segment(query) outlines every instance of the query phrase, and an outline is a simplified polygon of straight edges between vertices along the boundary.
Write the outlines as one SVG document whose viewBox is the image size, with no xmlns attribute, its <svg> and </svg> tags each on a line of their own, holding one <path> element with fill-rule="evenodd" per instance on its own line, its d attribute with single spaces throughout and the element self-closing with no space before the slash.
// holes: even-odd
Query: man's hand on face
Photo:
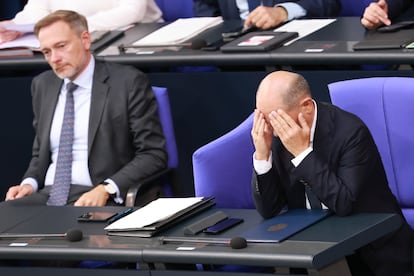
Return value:
<svg viewBox="0 0 414 276">
<path fill-rule="evenodd" d="M 255 148 L 255 160 L 268 160 L 270 154 L 273 135 L 272 130 L 270 125 L 266 122 L 264 114 L 259 111 L 260 110 L 255 110 L 253 126 L 252 129 L 251 134 Z"/>
<path fill-rule="evenodd" d="M 298 113 L 298 124 L 283 110 L 280 109 L 276 111 L 273 111 L 269 114 L 270 122 L 274 132 L 280 139 L 283 144 L 288 151 L 296 157 L 297 156 L 308 148 L 310 144 L 310 128 L 307 123 L 302 113 Z"/>
</svg>

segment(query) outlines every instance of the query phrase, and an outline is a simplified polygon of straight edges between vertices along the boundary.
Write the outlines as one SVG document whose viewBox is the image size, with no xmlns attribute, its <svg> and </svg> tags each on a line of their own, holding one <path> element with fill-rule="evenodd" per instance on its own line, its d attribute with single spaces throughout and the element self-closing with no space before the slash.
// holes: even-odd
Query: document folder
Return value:
<svg viewBox="0 0 414 276">
<path fill-rule="evenodd" d="M 120 228 L 115 228 L 110 225 L 107 227 L 105 229 L 108 235 L 119 236 L 142 237 L 151 237 L 162 231 L 168 229 L 179 222 L 190 217 L 215 205 L 212 198 L 203 198 L 203 199 L 183 209 L 178 211 L 171 216 L 168 216 L 167 218 L 159 220 L 151 224 L 138 227 L 134 227 L 134 224 L 129 225 L 128 227 Z M 127 219 L 128 216 L 134 215 L 135 212 L 122 219 Z M 175 200 L 177 198 L 171 198 L 171 200 Z M 139 217 L 136 218 L 139 220 Z"/>
<path fill-rule="evenodd" d="M 379 50 L 394 49 L 398 49 L 405 48 L 409 44 L 414 41 L 414 29 L 404 29 L 394 32 L 383 32 L 373 31 L 367 34 L 365 39 L 355 44 L 352 48 L 356 51 L 361 50 Z"/>
<path fill-rule="evenodd" d="M 330 215 L 330 211 L 325 209 L 320 210 L 294 209 L 266 220 L 262 223 L 240 235 L 243 237 L 249 242 L 261 242 L 265 243 L 280 242 L 300 231 L 325 218 Z"/>
<path fill-rule="evenodd" d="M 120 38 L 124 35 L 124 32 L 115 30 L 116 31 L 109 31 L 104 34 L 106 35 L 104 35 L 92 43 L 91 47 L 91 51 L 94 53 L 96 53 L 104 49 L 108 46 L 112 44 L 112 43 Z"/>
<path fill-rule="evenodd" d="M 298 36 L 298 32 L 283 32 L 265 31 L 260 32 L 251 32 L 236 39 L 222 46 L 221 49 L 222 52 L 258 52 L 269 51 L 279 47 L 283 45 L 284 43 L 289 41 Z"/>
</svg>

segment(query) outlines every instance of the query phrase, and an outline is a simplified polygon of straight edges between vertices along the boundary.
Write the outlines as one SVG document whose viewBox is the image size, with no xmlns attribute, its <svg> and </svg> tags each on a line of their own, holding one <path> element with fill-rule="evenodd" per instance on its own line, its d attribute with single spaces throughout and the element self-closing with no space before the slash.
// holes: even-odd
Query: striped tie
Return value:
<svg viewBox="0 0 414 276">
<path fill-rule="evenodd" d="M 66 204 L 70 189 L 72 172 L 72 150 L 74 134 L 74 103 L 73 92 L 78 86 L 71 82 L 67 84 L 66 101 L 63 120 L 60 137 L 58 155 L 56 164 L 56 168 L 54 182 L 51 189 L 50 196 L 46 205 L 57 206 L 61 206 Z"/>
</svg>

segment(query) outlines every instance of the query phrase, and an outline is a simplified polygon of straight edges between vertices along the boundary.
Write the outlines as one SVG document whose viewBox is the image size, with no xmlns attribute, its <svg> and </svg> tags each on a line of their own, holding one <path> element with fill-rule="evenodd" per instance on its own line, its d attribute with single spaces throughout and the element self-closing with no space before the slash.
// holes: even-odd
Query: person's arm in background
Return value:
<svg viewBox="0 0 414 276">
<path fill-rule="evenodd" d="M 374 2 L 369 5 L 364 11 L 363 15 L 361 19 L 361 24 L 368 29 L 375 29 L 383 25 L 389 25 L 393 22 L 391 20 L 398 16 L 402 14 L 405 9 L 410 5 L 410 2 L 406 0 L 394 0 L 390 1 L 382 0 L 377 1 L 379 2 Z"/>
<path fill-rule="evenodd" d="M 13 19 L 9 20 L 0 21 L 0 23 L 7 24 L 28 24 L 36 22 L 43 17 L 50 13 L 50 10 L 48 9 L 47 0 L 29 0 L 23 9 L 23 10 L 16 14 L 16 15 Z M 23 35 L 23 33 L 16 31 L 8 30 L 0 27 L 0 40 L 3 42 L 12 41 Z"/>
<path fill-rule="evenodd" d="M 255 25 L 257 28 L 266 29 L 276 27 L 287 21 L 297 18 L 305 17 L 309 18 L 318 17 L 331 17 L 336 16 L 340 13 L 341 5 L 340 0 L 317 0 L 281 1 L 276 1 L 263 1 L 264 5 L 260 6 L 250 13 L 245 22 L 245 26 Z"/>
<path fill-rule="evenodd" d="M 108 10 L 98 12 L 91 16 L 87 16 L 89 31 L 102 30 L 112 30 L 138 22 L 150 22 L 145 18 L 149 17 L 153 17 L 152 22 L 162 22 L 162 14 L 156 5 L 151 6 L 148 4 L 154 0 L 118 0 L 115 8 Z"/>
</svg>

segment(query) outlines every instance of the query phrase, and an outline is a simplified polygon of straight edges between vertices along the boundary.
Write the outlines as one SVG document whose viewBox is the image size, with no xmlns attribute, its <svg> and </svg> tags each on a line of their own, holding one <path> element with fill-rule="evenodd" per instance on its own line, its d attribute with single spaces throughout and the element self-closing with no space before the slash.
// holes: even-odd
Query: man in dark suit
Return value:
<svg viewBox="0 0 414 276">
<path fill-rule="evenodd" d="M 279 71 L 270 74 L 262 81 L 257 92 L 255 117 L 251 133 L 255 147 L 252 186 L 256 208 L 263 217 L 267 218 L 278 215 L 283 209 L 310 208 L 317 204 L 332 211 L 340 216 L 361 212 L 394 213 L 402 216 L 403 224 L 397 231 L 360 249 L 349 263 L 353 275 L 412 275 L 412 256 L 414 233 L 403 217 L 396 199 L 389 188 L 380 156 L 369 130 L 359 118 L 330 104 L 316 102 L 311 98 L 309 86 L 302 76 L 289 72 Z"/>
<path fill-rule="evenodd" d="M 285 22 L 293 19 L 302 17 L 311 18 L 336 16 L 340 14 L 341 4 L 340 0 L 252 0 L 194 0 L 194 12 L 196 16 L 221 16 L 225 19 L 244 19 L 246 27 L 253 25 L 262 29 L 266 29 L 276 27 Z"/>
<path fill-rule="evenodd" d="M 86 20 L 83 16 L 71 11 L 56 11 L 39 21 L 35 27 L 35 33 L 39 39 L 41 50 L 53 71 L 47 71 L 34 78 L 32 85 L 32 92 L 34 116 L 33 124 L 36 133 L 33 146 L 31 162 L 20 185 L 12 186 L 7 193 L 5 204 L 39 204 L 58 205 L 73 204 L 77 206 L 103 206 L 109 204 L 123 204 L 128 188 L 132 185 L 166 167 L 167 154 L 164 148 L 165 142 L 158 116 L 156 100 L 146 77 L 143 73 L 131 67 L 97 61 L 90 53 L 91 40 Z M 62 203 L 50 204 L 51 193 L 57 182 L 59 167 L 60 148 L 65 145 L 60 134 L 68 123 L 65 119 L 69 92 L 66 84 L 71 82 L 77 86 L 72 93 L 74 116 L 73 139 L 70 152 L 70 165 L 64 167 L 70 170 L 69 181 L 70 190 L 66 200 Z"/>
<path fill-rule="evenodd" d="M 412 21 L 412 15 L 414 15 L 414 7 L 413 7 L 407 11 L 407 8 L 414 3 L 414 1 L 410 0 L 380 0 L 377 2 L 372 2 L 365 10 L 363 15 L 361 19 L 361 24 L 368 29 L 375 29 L 383 25 L 391 25 L 392 21 L 402 15 Z M 406 18 L 402 18 L 403 20 Z"/>
</svg>

